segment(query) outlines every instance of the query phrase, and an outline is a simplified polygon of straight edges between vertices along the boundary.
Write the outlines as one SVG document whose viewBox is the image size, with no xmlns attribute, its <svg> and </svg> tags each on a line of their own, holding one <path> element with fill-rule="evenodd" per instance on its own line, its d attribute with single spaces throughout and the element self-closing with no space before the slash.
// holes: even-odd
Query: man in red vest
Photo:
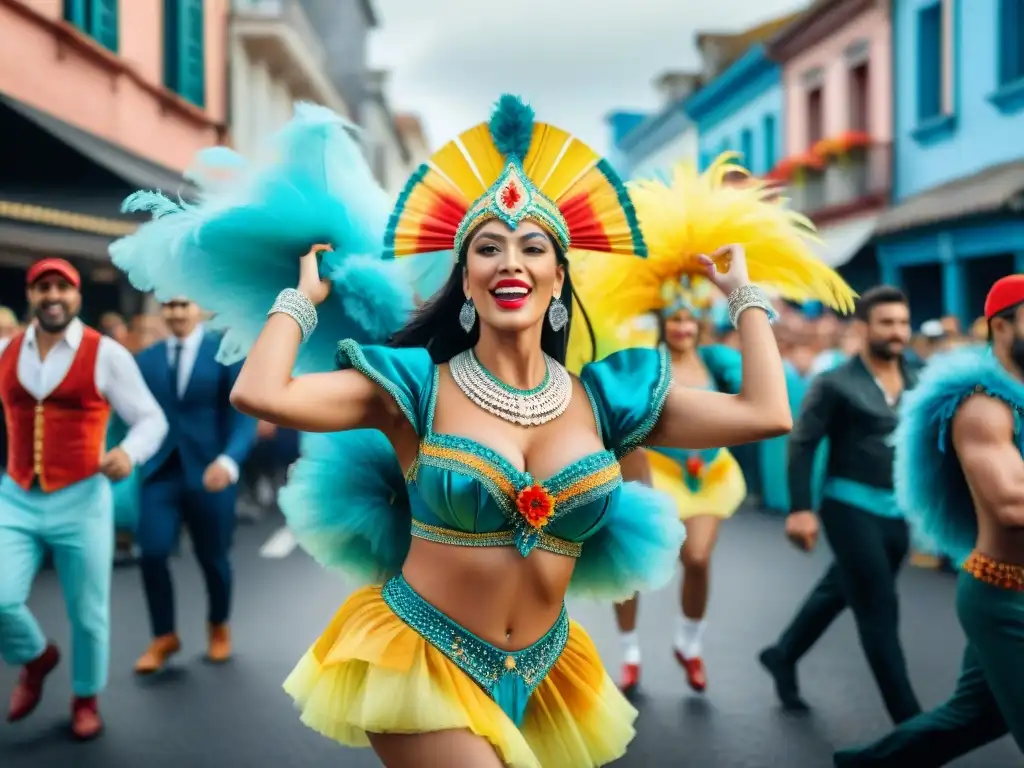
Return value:
<svg viewBox="0 0 1024 768">
<path fill-rule="evenodd" d="M 67 606 L 71 626 L 72 668 L 72 732 L 82 741 L 96 737 L 103 729 L 96 698 L 106 685 L 109 656 L 109 604 L 114 536 L 111 481 L 123 478 L 157 451 L 167 431 L 167 421 L 144 382 L 132 355 L 115 341 L 84 325 L 78 318 L 81 305 L 80 276 L 72 264 L 60 259 L 42 259 L 28 270 L 27 298 L 35 321 L 24 331 L 0 343 L 0 393 L 8 439 L 7 471 L 0 482 L 0 655 L 7 664 L 22 668 L 10 702 L 9 722 L 25 719 L 40 703 L 45 678 L 59 663 L 60 651 L 44 634 L 25 604 L 45 550 L 51 550 Z M 105 450 L 110 407 L 130 426 L 126 437 L 116 448 Z"/>
</svg>

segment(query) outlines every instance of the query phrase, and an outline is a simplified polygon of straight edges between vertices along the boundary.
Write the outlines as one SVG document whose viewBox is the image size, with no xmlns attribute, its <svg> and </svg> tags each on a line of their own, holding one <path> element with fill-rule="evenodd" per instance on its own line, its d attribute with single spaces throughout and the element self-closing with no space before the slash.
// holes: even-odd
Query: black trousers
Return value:
<svg viewBox="0 0 1024 768">
<path fill-rule="evenodd" d="M 833 564 L 813 589 L 788 628 L 782 634 L 776 646 L 785 661 L 794 664 L 810 649 L 845 608 L 849 607 L 853 612 L 861 644 L 889 715 L 896 724 L 915 716 L 922 710 L 910 684 L 905 658 L 898 634 L 898 600 L 895 581 L 909 551 L 909 534 L 905 521 L 880 517 L 827 498 L 822 504 L 819 513 L 825 535 L 834 555 Z"/>
</svg>

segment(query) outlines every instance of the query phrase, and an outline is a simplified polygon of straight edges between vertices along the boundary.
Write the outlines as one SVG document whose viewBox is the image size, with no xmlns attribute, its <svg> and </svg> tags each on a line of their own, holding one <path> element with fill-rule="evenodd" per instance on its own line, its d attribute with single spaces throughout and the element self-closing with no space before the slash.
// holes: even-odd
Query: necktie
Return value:
<svg viewBox="0 0 1024 768">
<path fill-rule="evenodd" d="M 180 397 L 179 388 L 179 371 L 182 348 L 182 342 L 176 339 L 171 341 L 171 349 L 170 382 L 172 391 L 176 398 Z"/>
</svg>

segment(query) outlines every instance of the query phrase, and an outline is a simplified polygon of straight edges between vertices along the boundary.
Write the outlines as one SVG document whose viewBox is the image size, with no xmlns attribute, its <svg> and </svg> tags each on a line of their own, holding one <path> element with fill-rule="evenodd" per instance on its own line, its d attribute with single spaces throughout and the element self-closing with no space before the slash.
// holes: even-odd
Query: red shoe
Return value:
<svg viewBox="0 0 1024 768">
<path fill-rule="evenodd" d="M 620 689 L 624 694 L 629 694 L 636 690 L 639 684 L 640 676 L 640 664 L 624 663 L 621 670 Z"/>
<path fill-rule="evenodd" d="M 11 696 L 7 718 L 8 722 L 17 722 L 26 718 L 34 711 L 40 702 L 42 697 L 45 678 L 50 674 L 60 661 L 60 652 L 56 645 L 50 643 L 38 658 L 24 665 L 19 675 L 18 682 Z"/>
<path fill-rule="evenodd" d="M 80 741 L 87 741 L 97 738 L 102 732 L 105 727 L 98 711 L 98 701 L 96 696 L 90 697 L 75 697 L 72 701 L 72 716 L 71 729 L 75 738 Z"/>
<path fill-rule="evenodd" d="M 684 669 L 686 672 L 688 683 L 691 689 L 696 692 L 701 693 L 705 691 L 707 685 L 707 681 L 705 669 L 702 659 L 698 656 L 688 660 L 679 650 L 674 649 L 674 654 L 677 661 Z"/>
</svg>

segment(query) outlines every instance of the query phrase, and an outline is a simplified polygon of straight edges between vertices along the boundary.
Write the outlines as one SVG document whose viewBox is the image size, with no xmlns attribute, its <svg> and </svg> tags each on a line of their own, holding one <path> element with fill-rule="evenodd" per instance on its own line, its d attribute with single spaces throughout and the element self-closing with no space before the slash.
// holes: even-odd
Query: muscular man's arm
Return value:
<svg viewBox="0 0 1024 768">
<path fill-rule="evenodd" d="M 994 515 L 1001 524 L 1007 527 L 1024 527 L 1024 461 L 1016 443 L 1014 415 L 1009 406 L 999 400 L 986 395 L 976 394 L 967 399 L 954 416 L 952 434 L 953 445 L 969 486 L 976 500 Z"/>
</svg>

